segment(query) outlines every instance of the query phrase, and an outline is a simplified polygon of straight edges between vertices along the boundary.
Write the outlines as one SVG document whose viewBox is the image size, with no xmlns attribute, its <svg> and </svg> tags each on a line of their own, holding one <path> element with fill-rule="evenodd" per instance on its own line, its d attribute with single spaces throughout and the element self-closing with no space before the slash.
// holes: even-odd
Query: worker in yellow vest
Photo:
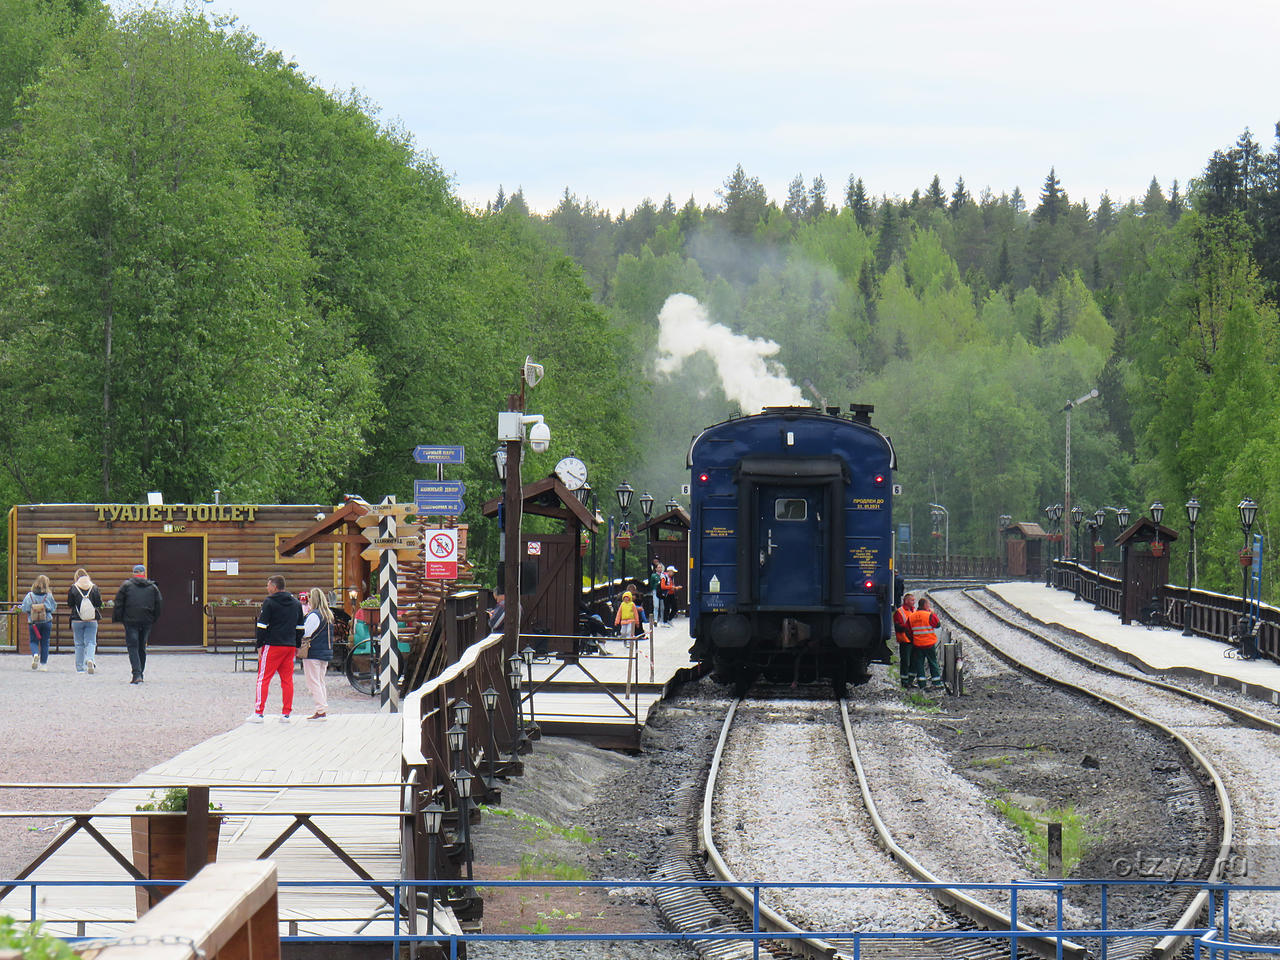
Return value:
<svg viewBox="0 0 1280 960">
<path fill-rule="evenodd" d="M 937 632 L 940 622 L 928 597 L 922 597 L 918 602 L 917 609 L 910 614 L 908 621 L 911 631 L 916 682 L 921 689 L 931 686 L 942 689 L 943 685 L 937 652 L 938 640 Z"/>
</svg>

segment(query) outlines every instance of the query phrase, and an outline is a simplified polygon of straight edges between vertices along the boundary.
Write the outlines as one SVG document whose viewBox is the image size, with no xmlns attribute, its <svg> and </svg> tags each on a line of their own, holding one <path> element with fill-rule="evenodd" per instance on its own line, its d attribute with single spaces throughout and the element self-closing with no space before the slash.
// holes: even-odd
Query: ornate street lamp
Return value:
<svg viewBox="0 0 1280 960">
<path fill-rule="evenodd" d="M 585 482 L 574 491 L 575 496 L 584 507 L 588 506 L 590 501 L 592 490 L 589 482 Z"/>
<path fill-rule="evenodd" d="M 1080 525 L 1084 517 L 1084 510 L 1077 504 L 1071 508 L 1070 515 L 1072 519 L 1075 530 L 1075 544 L 1078 548 L 1080 537 Z M 1079 571 L 1080 565 L 1079 557 L 1075 557 L 1074 590 L 1074 600 L 1079 602 L 1082 598 L 1080 592 L 1080 575 Z"/>
<path fill-rule="evenodd" d="M 473 873 L 469 823 L 469 805 L 472 792 L 474 775 L 460 767 L 453 771 L 451 775 L 459 798 L 459 812 L 463 829 L 464 855 L 466 862 L 468 880 L 473 880 Z"/>
<path fill-rule="evenodd" d="M 422 811 L 425 831 L 428 836 L 428 858 L 426 879 L 431 881 L 436 879 L 435 873 L 436 851 L 439 835 L 443 822 L 444 808 L 437 803 L 432 803 Z M 434 931 L 434 905 L 438 891 L 436 887 L 430 887 L 428 894 L 428 931 Z"/>
<path fill-rule="evenodd" d="M 496 777 L 495 769 L 496 743 L 494 728 L 494 718 L 500 694 L 496 689 L 490 686 L 481 694 L 488 721 L 489 742 L 488 749 L 488 777 L 487 786 L 488 790 L 492 790 Z"/>
<path fill-rule="evenodd" d="M 532 670 L 536 652 L 532 646 L 527 646 L 521 650 L 522 658 L 526 666 L 528 673 L 528 683 L 530 691 L 530 695 L 528 699 L 530 710 L 529 729 L 533 728 L 536 724 L 534 708 L 534 691 L 533 674 Z"/>
<path fill-rule="evenodd" d="M 1248 588 L 1252 547 L 1250 539 L 1251 529 L 1254 523 L 1258 509 L 1258 505 L 1251 497 L 1246 497 L 1237 505 L 1241 524 L 1244 535 L 1244 548 L 1241 553 L 1240 557 L 1243 573 L 1242 604 L 1247 604 L 1249 592 Z"/>
<path fill-rule="evenodd" d="M 1186 502 L 1185 507 L 1190 533 L 1190 548 L 1187 554 L 1187 592 L 1183 609 L 1183 636 L 1190 636 L 1194 635 L 1191 625 L 1192 598 L 1191 593 L 1195 588 L 1195 552 L 1196 548 L 1195 529 L 1200 507 L 1199 499 L 1193 498 Z"/>
<path fill-rule="evenodd" d="M 1129 508 L 1125 507 L 1121 507 L 1117 511 L 1118 520 L 1122 529 L 1121 533 L 1128 528 L 1131 514 Z"/>
<path fill-rule="evenodd" d="M 668 511 L 679 509 L 680 505 L 674 496 L 667 501 L 665 505 Z"/>
<path fill-rule="evenodd" d="M 1164 506 L 1160 501 L 1153 501 L 1149 508 L 1149 512 L 1152 520 L 1156 527 L 1152 551 L 1154 556 L 1158 557 L 1162 555 L 1163 551 L 1163 546 L 1160 541 L 1160 534 L 1159 527 L 1162 521 Z"/>
<path fill-rule="evenodd" d="M 620 526 L 617 540 L 622 552 L 620 574 L 625 590 L 626 576 L 626 560 L 631 537 L 629 518 L 629 510 L 635 491 L 625 479 L 616 489 L 615 493 L 623 518 Z"/>
<path fill-rule="evenodd" d="M 512 740 L 512 760 L 516 761 L 523 740 L 525 736 L 521 690 L 523 675 L 523 661 L 519 653 L 513 653 L 507 660 L 507 671 L 506 676 L 513 707 L 513 714 L 517 721 Z"/>
</svg>

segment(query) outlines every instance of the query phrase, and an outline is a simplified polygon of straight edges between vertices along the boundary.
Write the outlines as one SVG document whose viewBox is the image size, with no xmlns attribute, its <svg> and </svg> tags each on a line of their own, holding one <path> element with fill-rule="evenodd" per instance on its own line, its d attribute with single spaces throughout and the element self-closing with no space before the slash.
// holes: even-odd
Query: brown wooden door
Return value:
<svg viewBox="0 0 1280 960">
<path fill-rule="evenodd" d="M 665 566 L 674 566 L 676 570 L 677 597 L 678 609 L 682 612 L 687 612 L 688 606 L 687 579 L 688 548 L 686 540 L 654 540 L 650 546 L 650 556 L 657 556 Z"/>
<path fill-rule="evenodd" d="M 546 535 L 525 534 L 524 539 L 524 559 L 536 561 L 538 566 L 538 586 L 535 594 L 522 602 L 521 633 L 573 635 L 576 622 L 577 602 L 581 589 L 581 576 L 577 535 L 564 534 Z"/>
<path fill-rule="evenodd" d="M 1010 577 L 1025 577 L 1027 572 L 1027 543 L 1023 540 L 1009 537 L 1006 541 L 1007 557 L 1007 572 Z"/>
<path fill-rule="evenodd" d="M 148 537 L 146 563 L 148 575 L 157 585 L 163 597 L 163 610 L 151 633 L 150 644 L 165 646 L 199 646 L 204 644 L 203 589 L 204 584 L 205 546 L 203 537 L 181 536 Z"/>
</svg>

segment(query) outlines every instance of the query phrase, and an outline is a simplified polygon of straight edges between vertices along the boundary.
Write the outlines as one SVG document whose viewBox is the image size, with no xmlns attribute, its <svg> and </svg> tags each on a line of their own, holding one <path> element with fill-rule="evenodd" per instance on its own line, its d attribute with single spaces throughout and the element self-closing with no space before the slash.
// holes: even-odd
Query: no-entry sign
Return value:
<svg viewBox="0 0 1280 960">
<path fill-rule="evenodd" d="M 425 576 L 429 579 L 457 579 L 457 564 L 458 546 L 456 529 L 427 530 L 425 537 Z"/>
</svg>

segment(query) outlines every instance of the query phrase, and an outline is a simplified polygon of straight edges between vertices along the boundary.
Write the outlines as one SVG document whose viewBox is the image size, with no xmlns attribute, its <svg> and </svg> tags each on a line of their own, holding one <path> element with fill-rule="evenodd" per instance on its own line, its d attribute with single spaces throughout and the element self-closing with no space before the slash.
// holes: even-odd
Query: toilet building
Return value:
<svg viewBox="0 0 1280 960">
<path fill-rule="evenodd" d="M 13 506 L 8 515 L 9 598 L 19 602 L 40 573 L 48 577 L 59 607 L 54 622 L 55 635 L 65 644 L 71 643 L 66 596 L 77 568 L 85 567 L 108 605 L 136 563 L 143 563 L 162 593 L 165 605 L 151 635 L 151 646 L 200 648 L 212 643 L 211 625 L 216 614 L 221 642 L 253 636 L 253 626 L 269 575 L 283 575 L 291 592 L 317 587 L 327 591 L 343 586 L 343 543 L 313 543 L 292 556 L 279 554 L 280 545 L 333 509 L 323 505 L 214 504 L 42 504 Z M 123 626 L 111 622 L 111 609 L 104 609 L 98 643 L 123 647 Z M 10 624 L 19 628 L 18 638 L 25 642 L 26 626 L 21 617 Z"/>
</svg>

